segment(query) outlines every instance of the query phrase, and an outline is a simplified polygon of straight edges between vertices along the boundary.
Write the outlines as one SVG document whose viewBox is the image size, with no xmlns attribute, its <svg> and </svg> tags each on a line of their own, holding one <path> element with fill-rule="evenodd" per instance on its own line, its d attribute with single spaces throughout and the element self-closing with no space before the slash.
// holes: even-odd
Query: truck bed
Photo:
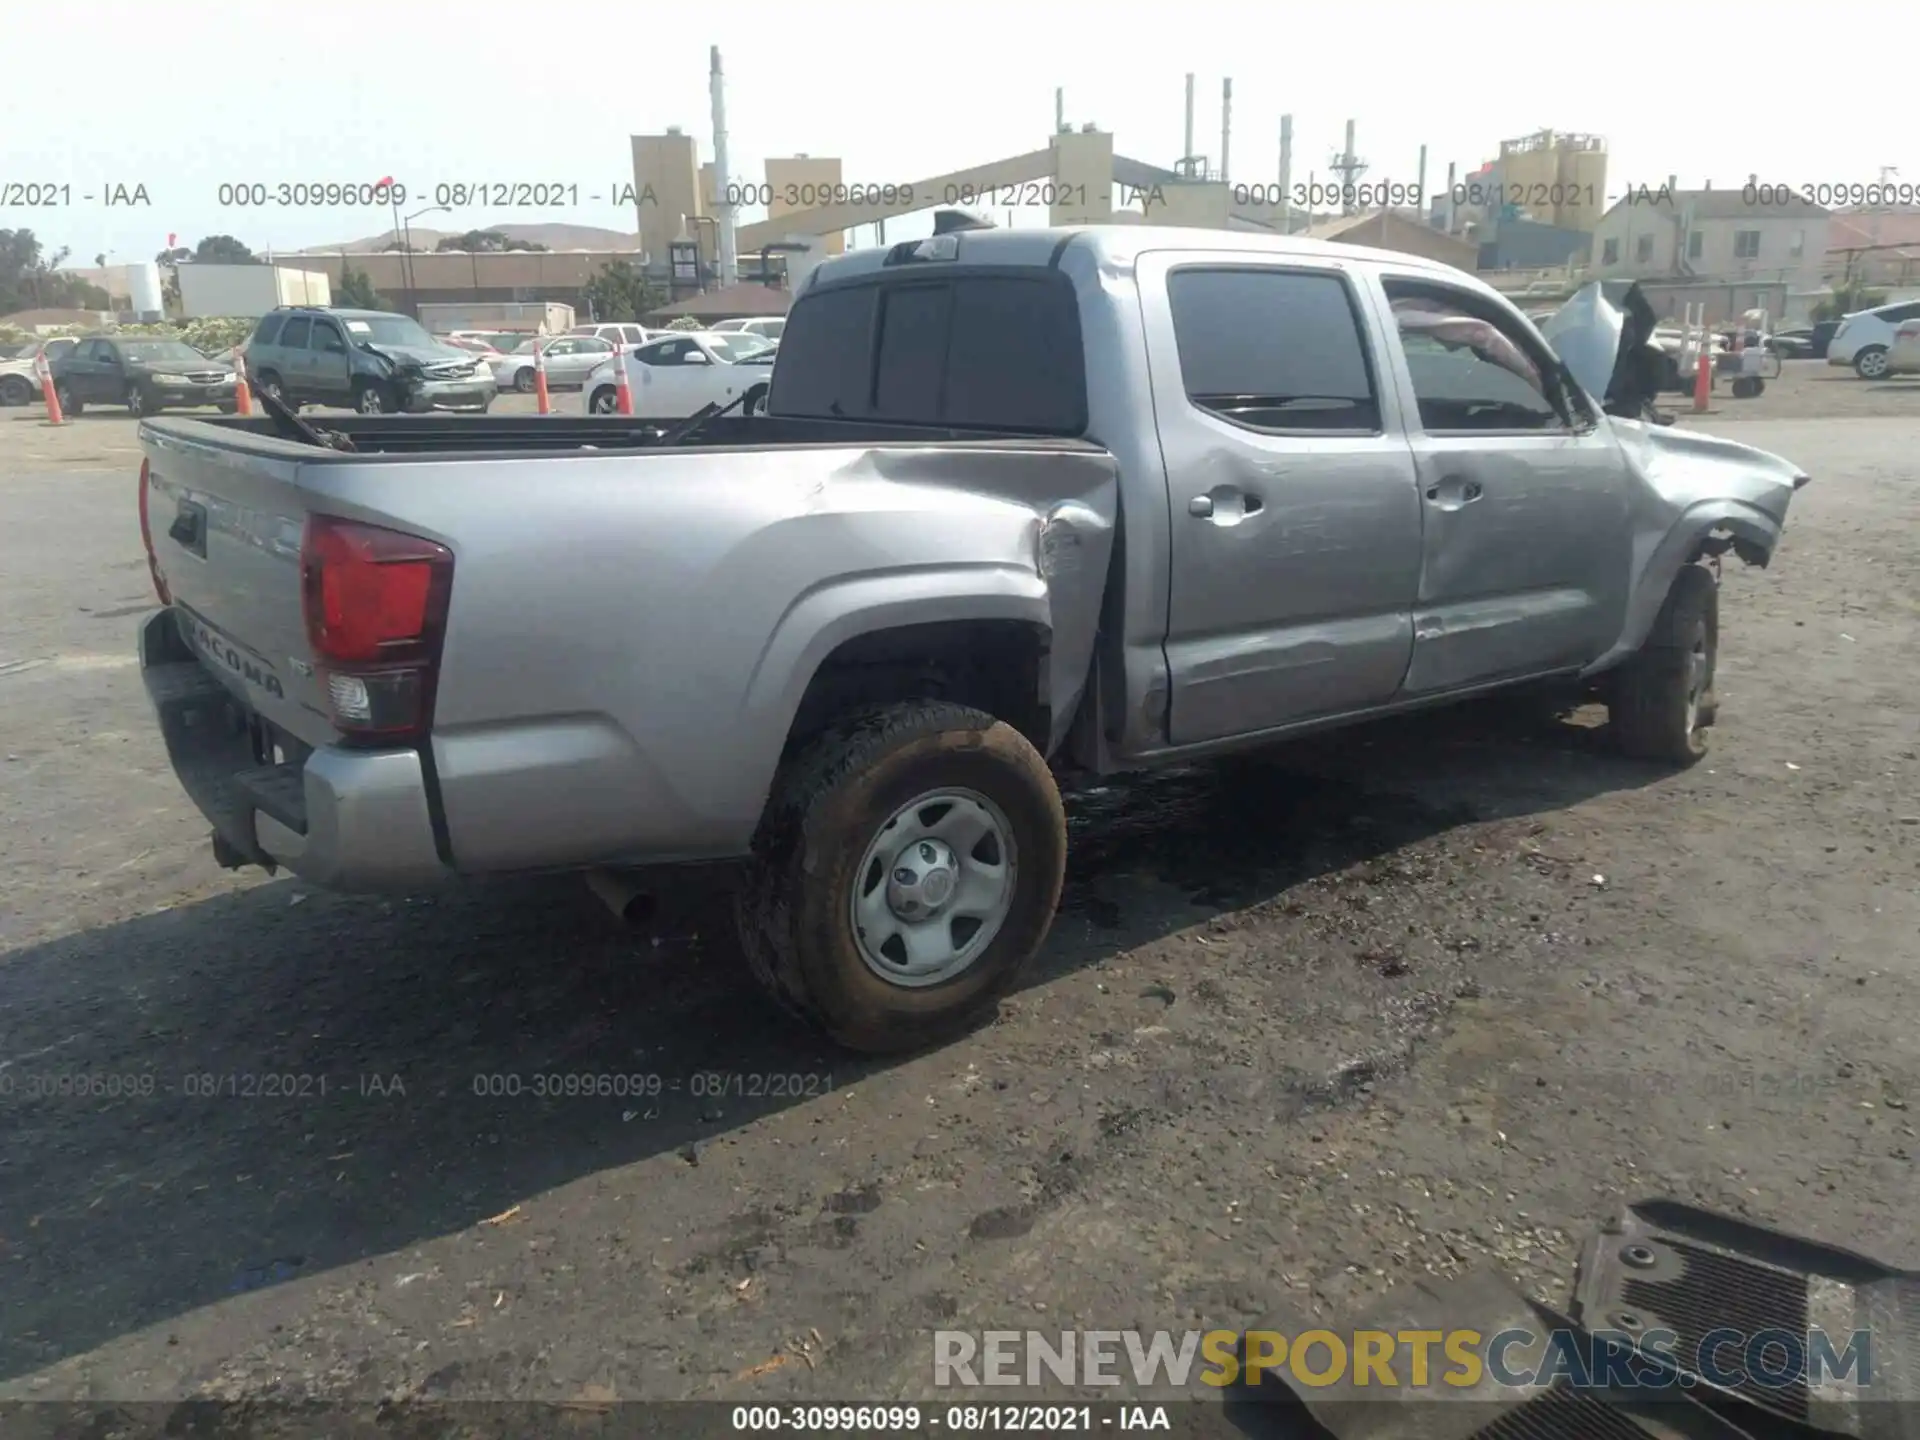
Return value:
<svg viewBox="0 0 1920 1440">
<path fill-rule="evenodd" d="M 305 458 L 320 460 L 370 454 L 476 458 L 495 452 L 524 456 L 658 448 L 667 424 L 624 416 L 507 416 L 436 413 L 419 415 L 302 415 L 302 419 L 317 430 L 343 436 L 352 443 L 352 451 L 330 452 L 293 437 L 269 417 L 158 417 L 144 422 L 148 429 L 206 443 L 244 443 L 246 436 L 299 447 Z M 957 429 L 873 422 L 763 416 L 745 417 L 731 414 L 708 420 L 693 442 L 673 447 L 679 451 L 748 450 L 811 445 L 841 447 L 875 445 L 1009 441 L 1082 450 L 1098 447 L 1014 430 Z"/>
</svg>

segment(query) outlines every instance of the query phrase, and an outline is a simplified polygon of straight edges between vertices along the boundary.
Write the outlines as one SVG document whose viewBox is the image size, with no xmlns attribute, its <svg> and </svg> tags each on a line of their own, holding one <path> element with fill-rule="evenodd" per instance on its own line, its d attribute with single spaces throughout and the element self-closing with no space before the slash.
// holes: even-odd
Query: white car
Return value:
<svg viewBox="0 0 1920 1440">
<path fill-rule="evenodd" d="M 1894 339 L 1888 349 L 1886 375 L 1903 375 L 1920 373 L 1920 319 L 1903 320 L 1896 328 Z"/>
<path fill-rule="evenodd" d="M 568 335 L 541 340 L 530 338 L 508 353 L 483 357 L 490 366 L 498 388 L 530 393 L 535 389 L 535 350 L 541 348 L 549 389 L 583 386 L 589 374 L 609 360 L 615 351 L 615 345 L 604 339 Z"/>
<path fill-rule="evenodd" d="M 1830 341 L 1827 356 L 1829 365 L 1850 366 L 1860 378 L 1870 380 L 1882 379 L 1888 372 L 1888 357 L 1895 338 L 1895 328 L 1904 321 L 1920 318 L 1920 301 L 1906 301 L 1852 313 L 1844 318 Z"/>
<path fill-rule="evenodd" d="M 722 320 L 709 327 L 712 333 L 743 333 L 757 335 L 770 340 L 779 341 L 784 328 L 785 316 Z"/>
<path fill-rule="evenodd" d="M 623 354 L 636 417 L 682 420 L 711 403 L 725 404 L 738 398 L 755 383 L 769 379 L 777 346 L 762 337 L 738 333 L 679 332 Z M 590 374 L 586 382 L 588 413 L 610 414 L 617 413 L 617 381 L 612 361 Z"/>
<path fill-rule="evenodd" d="M 576 325 L 566 332 L 568 336 L 597 338 L 624 349 L 632 349 L 659 337 L 668 332 L 652 330 L 631 322 L 595 322 Z"/>
<path fill-rule="evenodd" d="M 35 364 L 43 353 L 49 365 L 78 343 L 77 337 L 56 337 L 45 341 L 29 341 L 0 346 L 0 406 L 19 406 L 38 402 L 42 395 L 42 383 Z"/>
</svg>

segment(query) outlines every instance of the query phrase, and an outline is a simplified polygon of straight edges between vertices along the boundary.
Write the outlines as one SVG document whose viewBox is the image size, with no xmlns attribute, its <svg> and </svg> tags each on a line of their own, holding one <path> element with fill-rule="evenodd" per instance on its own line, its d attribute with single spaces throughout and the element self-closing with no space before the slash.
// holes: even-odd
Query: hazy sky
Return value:
<svg viewBox="0 0 1920 1440">
<path fill-rule="evenodd" d="M 85 262 L 105 250 L 114 263 L 151 257 L 174 231 L 183 245 L 224 231 L 254 247 L 286 249 L 380 233 L 392 224 L 387 209 L 231 208 L 217 203 L 221 184 L 401 180 L 427 206 L 437 183 L 545 181 L 579 186 L 578 207 L 515 211 L 470 209 L 417 222 L 439 230 L 550 219 L 633 230 L 633 212 L 585 198 L 632 179 L 627 137 L 679 124 L 709 146 L 708 44 L 721 44 L 728 74 L 730 149 L 735 178 L 759 179 L 765 154 L 841 155 L 847 181 L 905 182 L 1045 145 L 1062 85 L 1068 121 L 1113 130 L 1120 154 L 1169 165 L 1182 149 L 1184 73 L 1197 72 L 1196 148 L 1218 160 L 1221 77 L 1234 80 L 1231 179 L 1255 183 L 1276 175 L 1280 114 L 1294 115 L 1294 181 L 1325 170 L 1351 116 L 1370 180 L 1414 181 L 1419 145 L 1429 146 L 1428 188 L 1496 153 L 1498 141 L 1545 127 L 1602 134 L 1609 143 L 1609 190 L 1665 181 L 1739 188 L 1748 175 L 1796 184 L 1876 180 L 1884 166 L 1920 187 L 1920 129 L 1897 94 L 1900 71 L 1867 60 L 1920 53 L 1920 4 L 1867 0 L 1825 13 L 1781 6 L 1735 7 L 1629 0 L 1610 6 L 1350 0 L 1337 5 L 1008 3 L 896 4 L 819 0 L 810 5 L 525 4 L 510 0 L 331 0 L 318 7 L 82 0 L 69 6 L 36 0 L 11 6 L 0 39 L 6 118 L 0 129 L 0 193 L 27 182 L 71 185 L 71 205 L 0 209 L 0 227 L 26 227 Z M 113 185 L 144 186 L 152 205 L 131 208 L 84 201 Z M 1839 50 L 1858 50 L 1862 68 L 1835 69 Z M 684 21 L 710 15 L 713 33 L 688 34 Z"/>
</svg>

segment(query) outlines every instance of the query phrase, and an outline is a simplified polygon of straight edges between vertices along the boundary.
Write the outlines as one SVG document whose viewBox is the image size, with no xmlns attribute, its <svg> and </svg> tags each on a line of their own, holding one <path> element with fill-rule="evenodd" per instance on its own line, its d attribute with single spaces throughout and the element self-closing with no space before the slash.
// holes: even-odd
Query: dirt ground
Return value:
<svg viewBox="0 0 1920 1440">
<path fill-rule="evenodd" d="M 0 1182 L 0 1399 L 229 1397 L 931 1398 L 934 1329 L 1201 1328 L 1342 1318 L 1408 1279 L 1487 1262 L 1562 1304 L 1582 1236 L 1623 1200 L 1671 1194 L 1920 1265 L 1912 1110 L 1920 1100 L 1919 534 L 1913 453 L 1920 382 L 1871 385 L 1809 365 L 1754 402 L 1719 397 L 1704 426 L 1793 457 L 1812 475 L 1769 571 L 1727 568 L 1714 752 L 1681 775 L 1614 759 L 1590 723 L 1537 724 L 1482 706 L 1076 796 L 1069 895 L 1044 957 L 993 1026 L 939 1051 L 892 1064 L 854 1061 L 793 1030 L 754 995 L 710 895 L 682 894 L 649 932 L 622 931 L 574 881 L 536 880 L 391 900 L 329 897 L 290 879 L 221 873 L 165 761 L 132 662 L 132 627 L 151 601 L 134 515 L 134 427 L 111 413 L 50 430 L 33 411 L 0 414 Z M 542 1074 L 628 1077 L 605 1099 L 497 1094 Z"/>
</svg>

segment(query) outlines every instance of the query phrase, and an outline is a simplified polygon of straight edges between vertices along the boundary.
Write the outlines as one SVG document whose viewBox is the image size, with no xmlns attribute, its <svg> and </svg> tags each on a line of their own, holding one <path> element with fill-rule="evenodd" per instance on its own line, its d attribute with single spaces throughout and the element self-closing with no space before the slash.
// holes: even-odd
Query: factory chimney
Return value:
<svg viewBox="0 0 1920 1440">
<path fill-rule="evenodd" d="M 1222 126 L 1219 177 L 1223 183 L 1229 179 L 1229 168 L 1232 96 L 1232 80 L 1226 77 L 1223 81 L 1221 122 Z"/>
<path fill-rule="evenodd" d="M 1425 189 L 1428 155 L 1427 146 L 1423 144 L 1419 150 L 1416 180 L 1415 198 L 1417 207 L 1426 207 Z M 1421 221 L 1425 223 L 1426 217 L 1423 212 Z"/>
<path fill-rule="evenodd" d="M 1283 230 L 1290 232 L 1291 226 L 1290 187 L 1293 138 L 1292 134 L 1293 117 L 1289 114 L 1282 116 L 1280 122 L 1279 183 Z"/>
<path fill-rule="evenodd" d="M 1055 122 L 1055 134 L 1065 133 L 1067 129 L 1064 108 L 1064 87 L 1056 87 Z"/>
<path fill-rule="evenodd" d="M 1190 162 L 1194 153 L 1194 74 L 1190 71 L 1186 76 L 1186 86 L 1183 168 L 1191 168 L 1184 162 Z"/>
<path fill-rule="evenodd" d="M 729 202 L 731 180 L 729 166 L 725 106 L 725 87 L 720 50 L 716 44 L 710 48 L 710 91 L 712 110 L 714 179 L 716 194 L 714 198 L 718 236 L 718 286 L 724 290 L 737 282 L 737 258 L 734 208 Z"/>
</svg>

